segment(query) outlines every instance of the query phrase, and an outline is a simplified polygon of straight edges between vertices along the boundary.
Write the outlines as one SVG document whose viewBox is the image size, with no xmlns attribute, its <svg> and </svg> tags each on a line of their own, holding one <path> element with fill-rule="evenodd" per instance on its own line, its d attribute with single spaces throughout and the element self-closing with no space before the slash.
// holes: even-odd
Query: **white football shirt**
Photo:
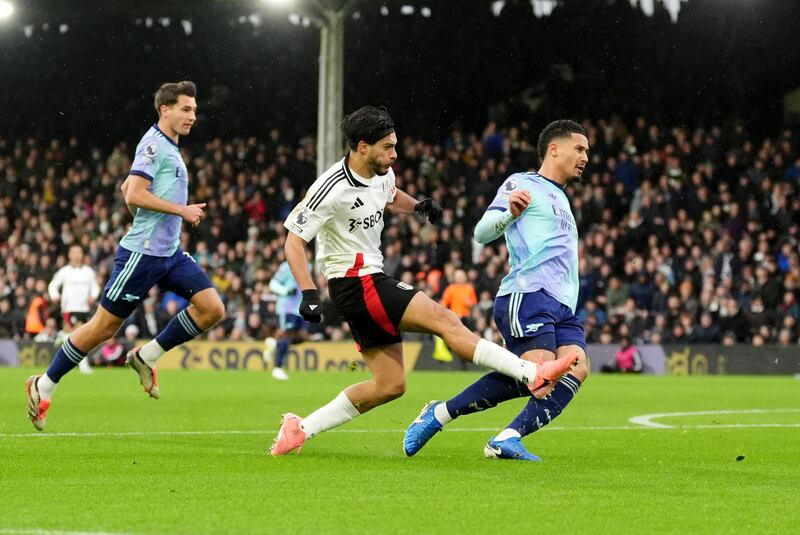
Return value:
<svg viewBox="0 0 800 535">
<path fill-rule="evenodd" d="M 348 166 L 348 155 L 332 166 L 313 183 L 305 197 L 292 211 L 285 221 L 283 226 L 309 243 L 314 237 L 318 237 L 317 260 L 323 263 L 325 275 L 329 278 L 365 275 L 382 272 L 383 258 L 380 248 L 385 206 L 393 201 L 396 193 L 395 177 L 391 167 L 385 175 L 376 175 L 370 178 L 363 178 L 354 173 Z"/>
<path fill-rule="evenodd" d="M 48 287 L 48 293 L 52 299 L 60 298 L 60 307 L 63 313 L 88 313 L 90 309 L 90 299 L 97 299 L 100 293 L 100 289 L 93 269 L 85 265 L 76 268 L 68 264 L 57 271 Z"/>
</svg>

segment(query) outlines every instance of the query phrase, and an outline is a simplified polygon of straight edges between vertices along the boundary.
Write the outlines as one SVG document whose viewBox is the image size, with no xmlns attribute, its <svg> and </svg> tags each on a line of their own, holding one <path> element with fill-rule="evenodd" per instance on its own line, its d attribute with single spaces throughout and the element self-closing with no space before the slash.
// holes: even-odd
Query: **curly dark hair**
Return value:
<svg viewBox="0 0 800 535">
<path fill-rule="evenodd" d="M 350 150 L 356 150 L 360 141 L 364 140 L 367 144 L 372 145 L 390 133 L 395 131 L 395 126 L 393 121 L 385 108 L 381 108 L 370 106 L 364 106 L 346 116 L 342 120 L 341 127 L 342 133 Z"/>
</svg>

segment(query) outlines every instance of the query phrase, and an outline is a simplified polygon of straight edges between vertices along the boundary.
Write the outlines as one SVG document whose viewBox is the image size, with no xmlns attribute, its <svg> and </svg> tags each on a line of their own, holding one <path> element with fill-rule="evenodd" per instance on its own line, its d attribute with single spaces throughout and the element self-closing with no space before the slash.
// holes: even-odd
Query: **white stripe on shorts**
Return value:
<svg viewBox="0 0 800 535">
<path fill-rule="evenodd" d="M 120 294 L 123 288 L 130 278 L 131 275 L 138 263 L 142 255 L 134 251 L 126 262 L 125 266 L 107 294 L 107 297 L 112 301 L 116 301 Z"/>
</svg>

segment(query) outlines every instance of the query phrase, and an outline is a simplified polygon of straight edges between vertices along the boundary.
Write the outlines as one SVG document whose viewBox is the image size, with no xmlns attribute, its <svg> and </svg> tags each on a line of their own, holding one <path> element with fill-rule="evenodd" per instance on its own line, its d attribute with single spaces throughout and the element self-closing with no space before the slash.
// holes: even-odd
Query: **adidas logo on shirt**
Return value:
<svg viewBox="0 0 800 535">
<path fill-rule="evenodd" d="M 356 199 L 352 206 L 351 205 L 351 210 L 354 209 L 358 208 L 364 205 L 364 202 L 358 197 L 356 197 Z"/>
</svg>

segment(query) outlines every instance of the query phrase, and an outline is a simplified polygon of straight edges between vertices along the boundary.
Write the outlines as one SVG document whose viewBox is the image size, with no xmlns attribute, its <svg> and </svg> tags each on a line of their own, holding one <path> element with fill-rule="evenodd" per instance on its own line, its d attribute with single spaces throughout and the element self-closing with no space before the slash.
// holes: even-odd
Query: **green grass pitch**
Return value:
<svg viewBox="0 0 800 535">
<path fill-rule="evenodd" d="M 481 454 L 487 438 L 511 420 L 525 400 L 512 400 L 492 410 L 458 419 L 411 460 L 401 450 L 402 433 L 427 400 L 449 398 L 480 375 L 470 373 L 420 372 L 410 374 L 406 396 L 307 443 L 301 454 L 274 459 L 265 453 L 277 429 L 282 411 L 304 415 L 334 397 L 342 388 L 367 376 L 362 373 L 296 373 L 284 384 L 258 372 L 166 371 L 161 373 L 162 400 L 148 399 L 129 370 L 97 370 L 93 376 L 70 373 L 59 386 L 45 432 L 35 432 L 24 414 L 24 380 L 31 370 L 0 368 L 0 533 L 43 533 L 90 532 L 152 534 L 239 533 L 795 533 L 800 519 L 800 381 L 786 377 L 592 377 L 565 413 L 549 427 L 525 439 L 527 447 L 546 461 L 538 463 L 487 460 Z M 653 418 L 650 422 L 670 427 L 650 428 L 630 421 L 631 417 L 665 413 L 691 413 Z"/>
</svg>

